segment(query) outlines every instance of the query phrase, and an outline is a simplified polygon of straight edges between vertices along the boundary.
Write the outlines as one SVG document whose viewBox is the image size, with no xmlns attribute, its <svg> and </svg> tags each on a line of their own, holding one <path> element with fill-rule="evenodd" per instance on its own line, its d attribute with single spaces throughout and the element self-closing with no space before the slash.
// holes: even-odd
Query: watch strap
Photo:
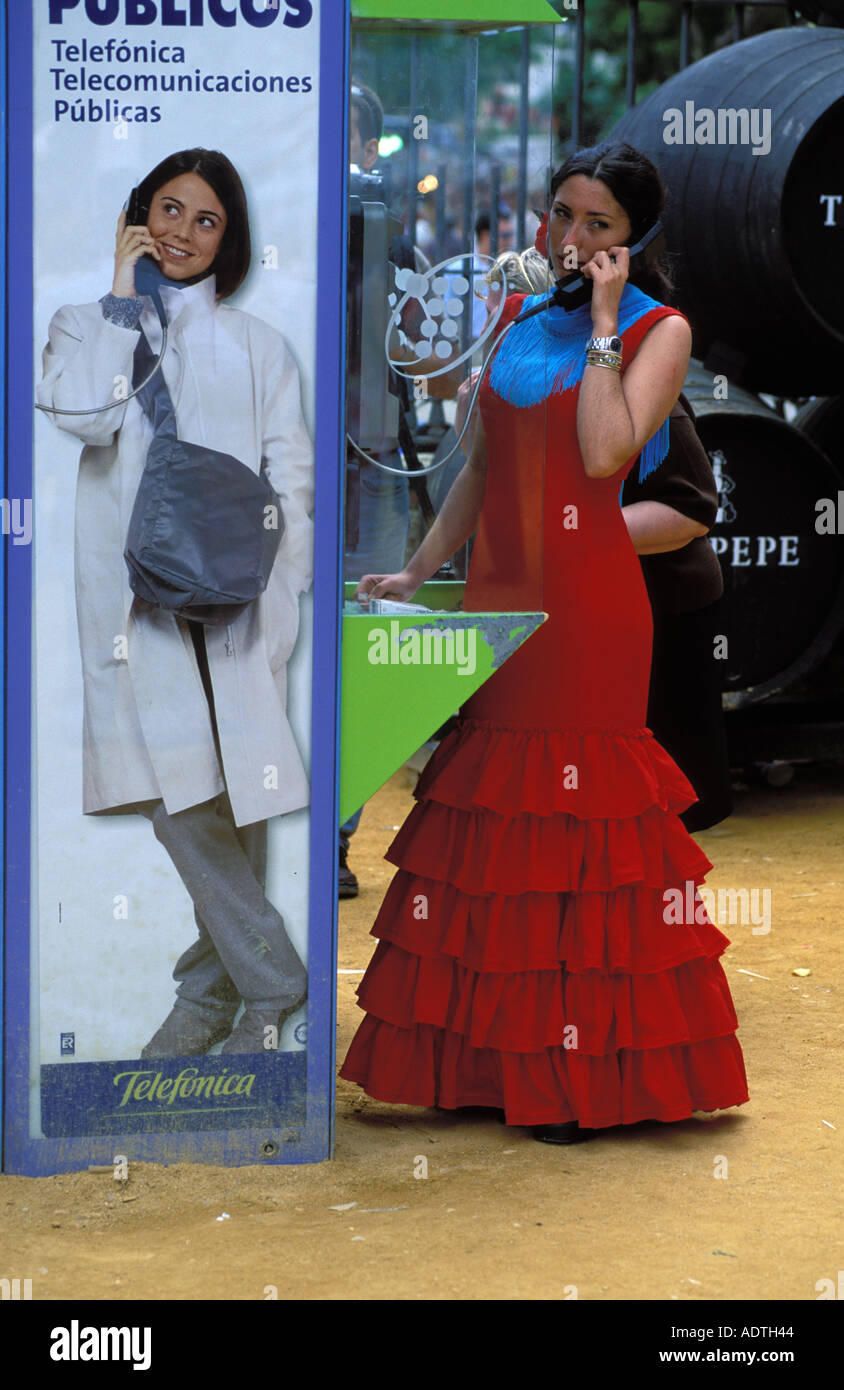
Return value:
<svg viewBox="0 0 844 1390">
<path fill-rule="evenodd" d="M 591 337 L 586 345 L 586 351 L 592 351 L 621 353 L 622 349 L 622 341 L 620 337 L 616 335 L 605 337 Z"/>
</svg>

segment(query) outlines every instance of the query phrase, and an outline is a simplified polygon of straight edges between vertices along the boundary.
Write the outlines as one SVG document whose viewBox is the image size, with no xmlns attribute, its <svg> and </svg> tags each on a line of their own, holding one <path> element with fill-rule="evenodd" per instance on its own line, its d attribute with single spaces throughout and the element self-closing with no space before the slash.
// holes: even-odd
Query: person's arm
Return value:
<svg viewBox="0 0 844 1390">
<path fill-rule="evenodd" d="M 453 428 L 456 437 L 460 437 L 461 431 L 465 423 L 469 402 L 479 374 L 479 369 L 476 369 L 462 382 L 457 394 L 457 401 Z M 466 432 L 460 440 L 460 449 L 466 458 L 469 457 L 475 422 L 472 422 Z"/>
<path fill-rule="evenodd" d="M 691 330 L 684 318 L 672 314 L 653 325 L 645 336 L 624 376 L 612 369 L 586 364 L 580 389 L 577 413 L 578 438 L 586 474 L 593 479 L 614 476 L 632 456 L 638 454 L 668 415 L 683 386 L 691 353 Z M 592 312 L 594 336 L 609 337 L 618 333 L 618 305 L 627 279 L 629 248 L 612 246 L 609 252 L 599 251 L 583 270 L 593 281 Z"/>
<path fill-rule="evenodd" d="M 47 415 L 55 425 L 90 445 L 109 445 L 122 425 L 127 407 L 125 397 L 132 388 L 133 359 L 140 331 L 105 317 L 99 304 L 88 308 L 65 306 L 54 315 L 49 327 L 49 338 L 42 357 L 43 375 L 36 387 L 36 401 L 49 409 Z M 51 407 L 73 411 L 113 403 L 108 409 L 81 415 L 49 414 Z"/>
<path fill-rule="evenodd" d="M 650 500 L 643 500 L 622 507 L 622 514 L 637 554 L 644 555 L 663 553 L 683 548 L 692 540 L 707 533 L 709 528 L 665 504 Z"/>
<path fill-rule="evenodd" d="M 669 447 L 666 459 L 643 479 L 636 479 L 635 470 L 625 479 L 622 495 L 622 513 L 635 548 L 640 555 L 651 555 L 681 549 L 695 539 L 705 536 L 716 520 L 718 509 L 718 491 L 709 458 L 695 430 L 691 408 L 682 393 L 669 418 Z"/>
<path fill-rule="evenodd" d="M 361 578 L 355 597 L 362 601 L 381 598 L 407 600 L 469 539 L 476 530 L 484 499 L 487 458 L 486 441 L 480 413 L 472 428 L 472 445 L 468 460 L 457 476 L 432 527 L 414 555 L 402 571 L 389 575 L 366 575 Z"/>
<path fill-rule="evenodd" d="M 59 310 L 50 323 L 48 344 L 43 353 L 43 376 L 35 391 L 39 405 L 74 411 L 115 402 L 107 409 L 88 414 L 52 415 L 53 423 L 91 445 L 109 445 L 122 424 L 126 409 L 125 398 L 131 389 L 134 353 L 140 334 L 139 324 L 143 303 L 134 286 L 134 268 L 139 257 L 146 254 L 160 261 L 160 255 L 146 227 L 126 225 L 126 212 L 120 212 L 116 231 L 113 281 L 111 290 L 93 311 L 68 306 Z"/>
</svg>

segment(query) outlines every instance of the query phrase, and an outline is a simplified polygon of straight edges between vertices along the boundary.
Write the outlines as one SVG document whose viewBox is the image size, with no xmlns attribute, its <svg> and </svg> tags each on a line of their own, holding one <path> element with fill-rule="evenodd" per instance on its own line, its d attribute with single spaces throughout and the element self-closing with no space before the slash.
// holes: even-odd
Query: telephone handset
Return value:
<svg viewBox="0 0 844 1390">
<path fill-rule="evenodd" d="M 518 324 L 554 306 L 561 306 L 567 313 L 579 308 L 591 300 L 593 288 L 593 281 L 578 271 L 569 276 L 557 280 L 553 293 L 531 308 L 524 310 L 510 322 Z M 628 284 L 644 271 L 656 267 L 665 246 L 665 237 L 662 223 L 658 219 L 631 248 L 628 274 Z"/>
<path fill-rule="evenodd" d="M 665 238 L 662 223 L 658 219 L 631 248 L 628 275 L 628 284 L 640 273 L 656 266 L 665 247 Z M 591 301 L 594 281 L 578 272 L 571 276 L 557 281 L 551 304 L 561 305 L 568 313 Z"/>
<path fill-rule="evenodd" d="M 139 186 L 132 189 L 125 206 L 127 226 L 146 226 L 149 213 L 149 207 L 142 204 L 140 198 Z"/>
<path fill-rule="evenodd" d="M 164 322 L 164 313 L 159 294 L 159 289 L 162 284 L 180 286 L 185 282 L 177 282 L 166 277 L 153 257 L 145 254 L 139 258 L 134 267 L 134 283 L 137 294 L 150 296 L 153 300 L 160 319 Z M 146 226 L 150 208 L 141 202 L 137 185 L 131 192 L 126 204 L 126 226 Z"/>
</svg>

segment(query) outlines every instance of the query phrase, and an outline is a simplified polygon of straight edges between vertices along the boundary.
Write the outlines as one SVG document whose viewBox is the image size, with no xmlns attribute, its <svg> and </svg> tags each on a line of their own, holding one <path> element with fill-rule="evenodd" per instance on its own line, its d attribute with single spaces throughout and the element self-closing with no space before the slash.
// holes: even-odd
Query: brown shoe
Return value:
<svg viewBox="0 0 844 1390">
<path fill-rule="evenodd" d="M 347 851 L 341 847 L 339 851 L 338 894 L 340 899 L 358 896 L 359 888 L 358 880 L 347 864 Z"/>
<path fill-rule="evenodd" d="M 179 1057 L 205 1054 L 218 1042 L 227 1037 L 231 1031 L 232 1018 L 223 1018 L 215 1023 L 208 1022 L 198 1014 L 182 1005 L 177 1001 L 167 1018 L 140 1053 L 141 1059 L 160 1057 Z"/>
</svg>

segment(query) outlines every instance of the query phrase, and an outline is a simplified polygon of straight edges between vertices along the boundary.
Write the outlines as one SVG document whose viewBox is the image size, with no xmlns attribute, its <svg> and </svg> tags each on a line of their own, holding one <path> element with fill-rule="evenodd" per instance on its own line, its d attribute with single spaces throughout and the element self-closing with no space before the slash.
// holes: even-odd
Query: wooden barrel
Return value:
<svg viewBox="0 0 844 1390">
<path fill-rule="evenodd" d="M 816 398 L 805 405 L 796 413 L 793 422 L 794 426 L 809 437 L 816 446 L 822 450 L 842 474 L 844 474 L 844 396 Z"/>
<path fill-rule="evenodd" d="M 801 0 L 800 9 L 803 17 L 820 24 L 844 24 L 844 0 Z"/>
<path fill-rule="evenodd" d="M 844 377 L 844 126 L 844 29 L 789 26 L 736 43 L 682 70 L 621 119 L 609 138 L 626 140 L 654 160 L 667 183 L 670 198 L 664 219 L 680 305 L 693 323 L 695 357 L 749 389 L 789 397 L 834 393 Z M 768 119 L 770 148 L 764 152 Z M 698 143 L 711 137 L 721 143 Z"/>
<path fill-rule="evenodd" d="M 721 564 L 724 580 L 724 634 L 728 639 L 723 682 L 726 708 L 738 708 L 773 697 L 807 675 L 823 660 L 844 629 L 844 546 L 840 536 L 818 531 L 819 500 L 834 500 L 844 485 L 844 476 L 810 438 L 749 393 L 730 384 L 727 401 L 716 399 L 714 377 L 693 360 L 683 389 L 696 414 L 696 428 L 710 458 L 719 486 L 720 509 L 709 536 Z"/>
</svg>

